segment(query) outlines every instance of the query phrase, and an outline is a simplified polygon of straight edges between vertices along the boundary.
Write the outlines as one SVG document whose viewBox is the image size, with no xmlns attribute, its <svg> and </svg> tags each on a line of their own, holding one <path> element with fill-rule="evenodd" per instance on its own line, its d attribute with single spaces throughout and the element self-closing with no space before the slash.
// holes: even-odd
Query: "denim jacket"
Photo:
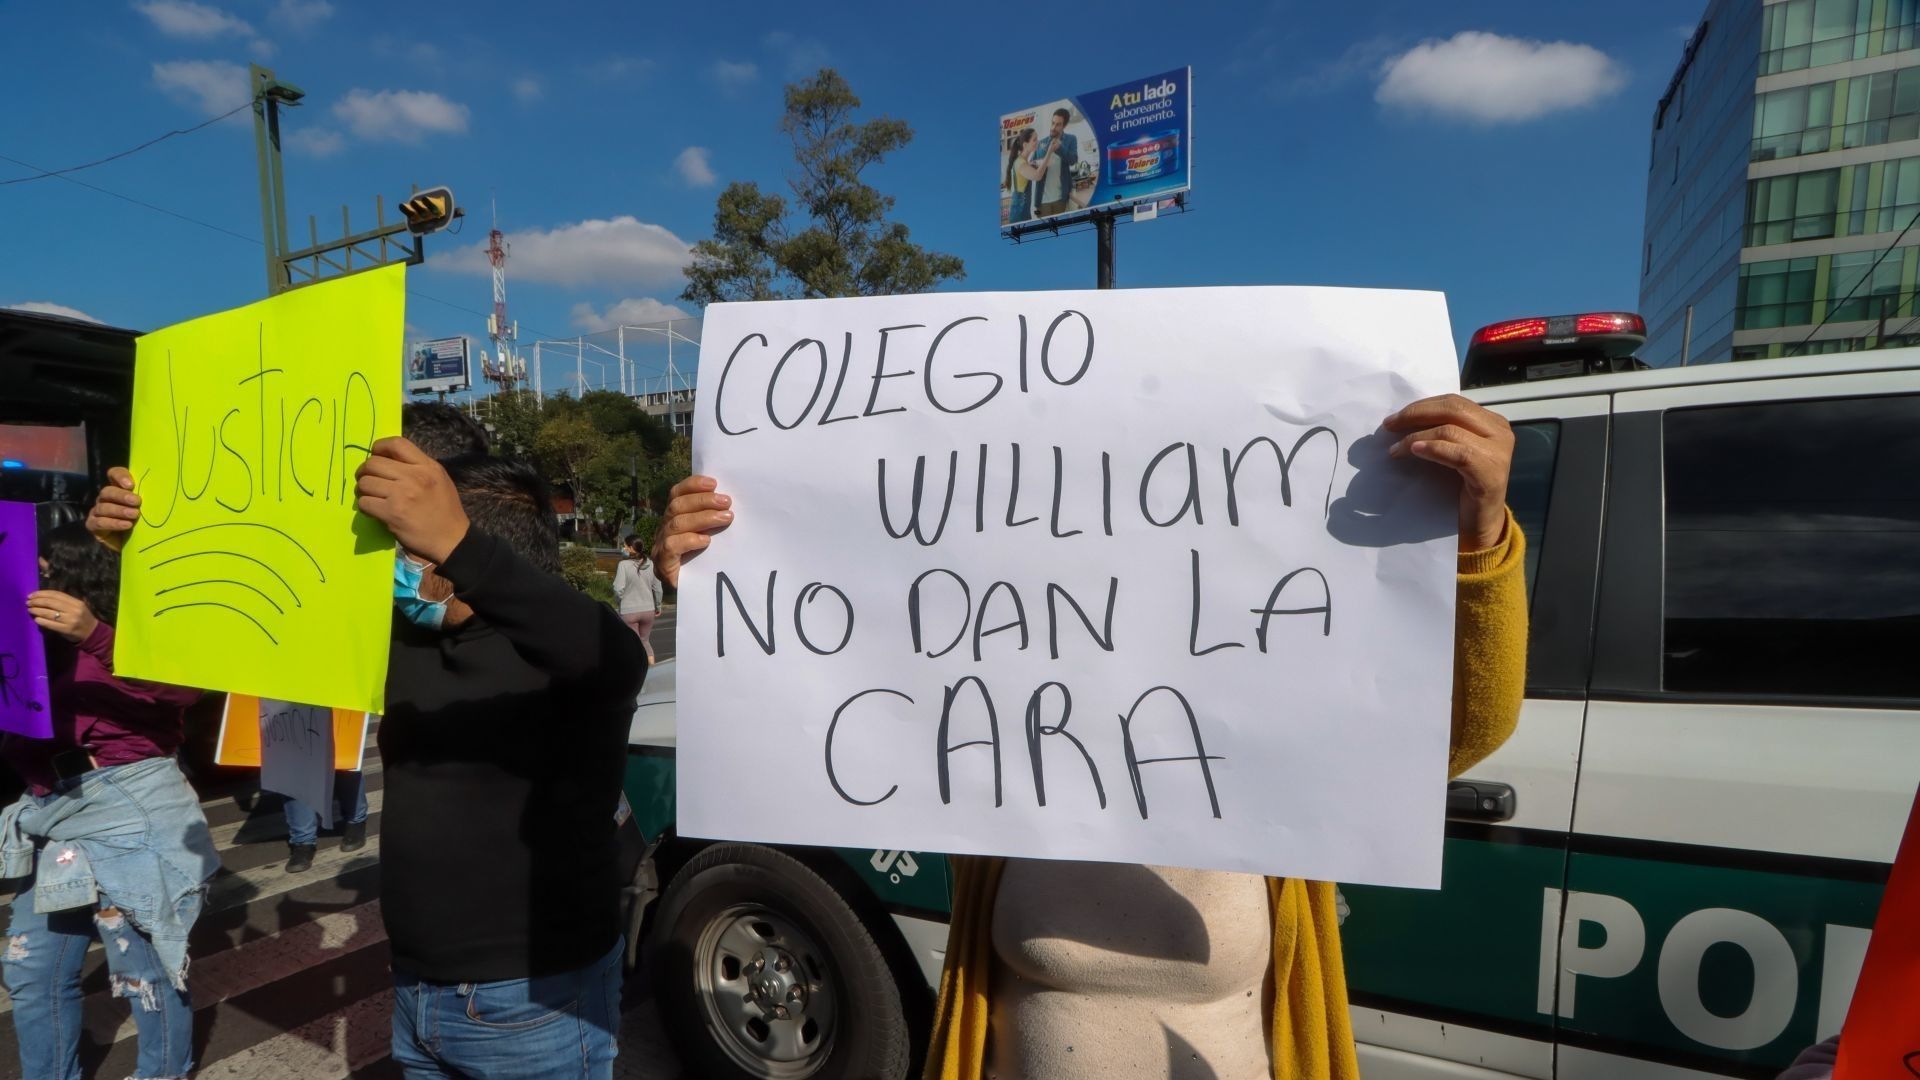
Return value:
<svg viewBox="0 0 1920 1080">
<path fill-rule="evenodd" d="M 188 936 L 202 904 L 204 884 L 221 865 L 197 798 L 172 757 L 155 757 L 133 763 L 97 769 L 61 782 L 49 795 L 28 794 L 0 813 L 0 878 L 32 878 L 34 911 L 41 914 L 95 904 L 101 899 L 124 912 L 150 940 L 175 986 L 185 989 Z"/>
</svg>

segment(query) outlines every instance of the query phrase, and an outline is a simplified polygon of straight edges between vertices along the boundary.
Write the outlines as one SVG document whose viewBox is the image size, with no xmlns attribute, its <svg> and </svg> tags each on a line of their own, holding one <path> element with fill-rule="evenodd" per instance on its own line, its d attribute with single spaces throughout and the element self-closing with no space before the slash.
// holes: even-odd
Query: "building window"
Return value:
<svg viewBox="0 0 1920 1080">
<path fill-rule="evenodd" d="M 1750 159 L 1758 161 L 1793 157 L 1830 150 L 1836 83 L 1790 88 L 1760 95 L 1756 98 Z"/>
<path fill-rule="evenodd" d="M 1762 75 L 1815 67 L 1913 49 L 1916 45 L 1915 28 L 1920 19 L 1920 0 L 1789 0 L 1764 7 L 1760 69 Z"/>
<path fill-rule="evenodd" d="M 1866 251 L 1831 256 L 1827 298 L 1829 302 L 1827 321 L 1837 322 L 1872 320 L 1899 314 L 1908 296 L 1903 295 L 1902 284 L 1903 250 L 1890 252 Z"/>
<path fill-rule="evenodd" d="M 1759 246 L 1830 237 L 1835 234 L 1840 169 L 1835 169 L 1756 180 L 1749 182 L 1747 246 Z"/>
<path fill-rule="evenodd" d="M 1651 243 L 1650 241 L 1645 244 L 1645 249 L 1643 265 L 1643 275 L 1650 273 L 1651 267 Z"/>
<path fill-rule="evenodd" d="M 1853 148 L 1920 138 L 1920 67 L 1855 77 L 1848 80 L 1790 88 L 1759 95 L 1755 103 L 1750 161 L 1766 161 L 1817 153 L 1840 147 Z"/>
<path fill-rule="evenodd" d="M 1920 424 L 1920 396 L 1818 400 L 1669 411 L 1664 418 L 1665 530 L 1664 688 L 1681 692 L 1844 697 L 1920 697 L 1920 666 L 1913 659 L 1920 642 L 1920 490 L 1911 481 L 1920 471 L 1920 442 L 1910 435 Z"/>
<path fill-rule="evenodd" d="M 1811 323 L 1818 260 L 1812 256 L 1789 260 L 1777 260 L 1745 264 L 1741 267 L 1738 287 L 1736 329 L 1766 329 Z"/>
</svg>

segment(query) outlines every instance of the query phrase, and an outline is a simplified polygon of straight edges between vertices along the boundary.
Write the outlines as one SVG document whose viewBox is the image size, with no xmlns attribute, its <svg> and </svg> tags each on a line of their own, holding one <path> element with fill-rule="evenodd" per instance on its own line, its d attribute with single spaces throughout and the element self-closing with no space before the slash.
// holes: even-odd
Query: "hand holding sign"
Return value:
<svg viewBox="0 0 1920 1080">
<path fill-rule="evenodd" d="M 656 538 L 652 554 L 656 575 L 668 585 L 677 588 L 681 563 L 692 558 L 711 543 L 712 535 L 727 527 L 733 520 L 731 497 L 717 491 L 717 483 L 711 476 L 691 476 L 678 483 L 671 489 L 665 524 Z"/>
<path fill-rule="evenodd" d="M 356 505 L 363 513 L 385 524 L 406 551 L 432 563 L 443 562 L 465 536 L 470 525 L 451 479 L 444 467 L 404 437 L 393 437 L 376 441 L 371 454 L 356 473 Z"/>
<path fill-rule="evenodd" d="M 135 482 L 130 471 L 121 465 L 108 470 L 109 484 L 102 488 L 86 520 L 86 528 L 104 544 L 116 551 L 123 549 L 129 532 L 140 519 L 141 498 L 134 490 Z"/>
<path fill-rule="evenodd" d="M 1406 407 L 1384 421 L 1385 430 L 1405 436 L 1388 451 L 1393 457 L 1411 456 L 1452 468 L 1461 477 L 1460 512 L 1460 551 L 1485 551 L 1501 543 L 1506 523 L 1506 491 L 1515 439 L 1506 419 L 1456 393 L 1422 399 Z"/>
<path fill-rule="evenodd" d="M 86 640 L 98 625 L 98 619 L 84 601 L 62 592 L 51 590 L 39 590 L 28 595 L 27 600 L 28 611 L 37 625 L 76 645 Z"/>
</svg>

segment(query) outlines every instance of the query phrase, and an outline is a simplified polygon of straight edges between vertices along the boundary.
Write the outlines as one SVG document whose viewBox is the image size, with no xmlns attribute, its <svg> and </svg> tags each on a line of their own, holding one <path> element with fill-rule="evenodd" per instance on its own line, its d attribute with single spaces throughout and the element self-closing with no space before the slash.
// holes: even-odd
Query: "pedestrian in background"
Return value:
<svg viewBox="0 0 1920 1080">
<path fill-rule="evenodd" d="M 650 639 L 653 624 L 661 611 L 663 586 L 653 571 L 653 565 L 644 549 L 644 539 L 638 534 L 629 534 L 624 541 L 624 556 L 616 571 L 613 588 L 618 599 L 620 617 L 639 637 L 645 649 L 648 665 L 654 664 L 655 658 Z"/>
<path fill-rule="evenodd" d="M 82 971 L 92 942 L 102 940 L 112 995 L 130 1000 L 138 1038 L 135 1076 L 160 1080 L 186 1077 L 193 1067 L 192 1006 L 187 988 L 188 938 L 204 902 L 204 885 L 220 865 L 199 801 L 173 758 L 183 739 L 184 713 L 201 691 L 120 678 L 113 672 L 114 626 L 119 587 L 118 556 L 76 523 L 52 530 L 40 539 L 42 589 L 27 596 L 28 611 L 46 635 L 53 738 L 0 735 L 0 754 L 27 782 L 28 792 L 0 814 L 0 878 L 26 878 L 14 900 L 0 972 L 10 995 L 23 1076 L 43 1080 L 81 1080 L 78 1052 L 83 1023 Z"/>
<path fill-rule="evenodd" d="M 349 853 L 364 849 L 366 842 L 366 825 L 369 809 L 366 794 L 364 772 L 356 770 L 336 770 L 332 793 L 336 819 L 341 820 L 341 850 Z M 312 868 L 317 849 L 320 810 L 288 795 L 283 809 L 288 831 L 289 856 L 285 865 L 285 872 L 291 874 L 306 872 Z"/>
</svg>

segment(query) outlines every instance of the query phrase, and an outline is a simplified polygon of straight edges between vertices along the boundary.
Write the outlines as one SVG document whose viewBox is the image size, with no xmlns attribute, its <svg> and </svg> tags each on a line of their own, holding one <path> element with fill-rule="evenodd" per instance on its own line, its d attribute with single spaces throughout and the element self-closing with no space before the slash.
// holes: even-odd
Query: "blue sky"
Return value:
<svg viewBox="0 0 1920 1080">
<path fill-rule="evenodd" d="M 258 58 L 309 94 L 287 117 L 288 200 L 297 241 L 311 212 L 336 236 L 342 202 L 367 226 L 376 192 L 393 202 L 414 184 L 451 184 L 471 215 L 461 235 L 432 237 L 428 264 L 412 273 L 408 322 L 420 335 L 483 334 L 490 284 L 478 255 L 491 196 L 514 246 L 509 300 L 525 339 L 567 336 L 676 305 L 684 247 L 708 234 L 717 191 L 735 178 L 780 187 L 791 157 L 778 125 L 782 83 L 829 63 L 847 76 L 871 113 L 907 118 L 918 134 L 907 151 L 871 173 L 920 242 L 964 257 L 969 290 L 1092 287 L 1094 250 L 1091 234 L 1011 246 L 996 231 L 994 130 L 999 113 L 1188 64 L 1194 69 L 1193 213 L 1117 230 L 1121 287 L 1288 283 L 1442 289 L 1459 338 L 1501 317 L 1636 306 L 1650 118 L 1705 0 L 1534 1 L 1116 4 L 1043 30 L 1031 6 L 949 8 L 910 4 L 463 4 L 424 8 L 337 0 L 151 0 L 73 4 L 0 2 L 0 33 L 14 45 L 0 71 L 0 153 L 46 170 L 92 160 L 244 102 L 244 64 Z M 53 178 L 0 188 L 0 305 L 57 304 L 114 324 L 145 330 L 261 297 L 261 249 L 245 240 Z M 248 112 L 74 178 L 250 238 L 261 234 L 251 121 Z M 0 181 L 30 172 L 0 160 Z"/>
</svg>

